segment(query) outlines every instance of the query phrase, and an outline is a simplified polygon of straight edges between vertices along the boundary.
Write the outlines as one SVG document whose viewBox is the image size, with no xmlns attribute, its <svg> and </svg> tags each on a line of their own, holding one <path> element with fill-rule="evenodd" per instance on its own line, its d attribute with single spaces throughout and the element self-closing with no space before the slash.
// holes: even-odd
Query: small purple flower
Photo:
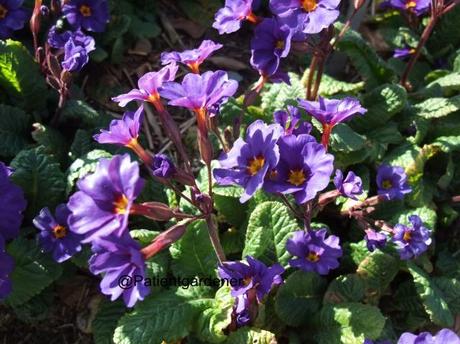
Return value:
<svg viewBox="0 0 460 344">
<path fill-rule="evenodd" d="M 430 237 L 432 232 L 428 228 L 424 227 L 420 217 L 416 215 L 412 215 L 408 217 L 411 225 L 407 226 L 400 224 L 394 225 L 394 233 L 392 240 L 396 245 L 402 260 L 407 260 L 420 255 L 427 250 L 432 241 Z"/>
<path fill-rule="evenodd" d="M 0 162 L 0 235 L 6 240 L 12 239 L 18 236 L 23 217 L 22 213 L 25 209 L 27 205 L 22 189 L 10 181 L 10 176 L 12 172 L 10 168 L 5 165 L 4 163 Z"/>
<path fill-rule="evenodd" d="M 103 294 L 111 296 L 111 301 L 117 300 L 121 295 L 127 307 L 133 307 L 138 300 L 144 300 L 151 290 L 143 283 L 146 273 L 145 257 L 141 254 L 141 246 L 126 233 L 120 237 L 110 236 L 98 239 L 93 242 L 92 248 L 93 254 L 89 261 L 89 269 L 94 275 L 105 273 L 100 284 L 100 288 Z M 130 277 L 133 281 L 140 277 L 142 278 L 142 282 L 134 283 L 128 285 L 124 284 Z"/>
<path fill-rule="evenodd" d="M 189 50 L 184 51 L 180 53 L 178 52 L 165 52 L 161 54 L 161 61 L 163 65 L 178 62 L 186 65 L 195 73 L 199 73 L 199 68 L 206 58 L 207 58 L 215 52 L 223 47 L 223 45 L 216 43 L 211 40 L 204 40 L 201 44 L 197 49 Z"/>
<path fill-rule="evenodd" d="M 331 235 L 326 238 L 327 230 L 325 229 L 319 229 L 321 230 L 299 231 L 294 232 L 291 238 L 287 240 L 286 247 L 289 253 L 297 258 L 289 260 L 289 264 L 293 267 L 309 272 L 314 271 L 322 275 L 327 275 L 329 271 L 338 267 L 339 265 L 338 258 L 342 256 L 342 250 L 339 243 L 340 239 L 336 235 Z"/>
<path fill-rule="evenodd" d="M 13 31 L 19 30 L 23 28 L 25 23 L 28 19 L 28 14 L 26 10 L 22 8 L 23 0 L 0 0 L 0 39 L 5 39 L 11 37 Z"/>
<path fill-rule="evenodd" d="M 289 53 L 291 44 L 292 32 L 290 29 L 282 28 L 276 19 L 265 18 L 255 29 L 253 38 L 251 41 L 251 51 L 252 55 L 251 60 L 251 65 L 258 70 L 263 70 L 266 74 L 271 75 L 278 70 L 281 58 L 287 57 Z"/>
<path fill-rule="evenodd" d="M 64 58 L 61 64 L 63 68 L 70 72 L 74 71 L 78 72 L 88 63 L 89 59 L 89 53 L 95 49 L 95 41 L 91 36 L 86 36 L 80 32 L 76 31 L 78 32 L 71 34 L 64 46 Z"/>
<path fill-rule="evenodd" d="M 178 68 L 178 66 L 174 64 L 169 64 L 157 72 L 150 72 L 143 75 L 138 81 L 138 89 L 134 89 L 125 94 L 112 98 L 113 101 L 117 102 L 119 106 L 124 107 L 131 101 L 136 100 L 151 102 L 153 104 L 161 104 L 160 100 L 159 89 L 165 82 L 174 81 Z"/>
<path fill-rule="evenodd" d="M 395 49 L 394 52 L 393 57 L 396 58 L 403 59 L 415 53 L 415 49 L 413 48 L 404 48 L 402 49 Z"/>
<path fill-rule="evenodd" d="M 141 107 L 135 112 L 125 112 L 121 120 L 112 120 L 109 126 L 109 130 L 101 129 L 99 134 L 94 135 L 94 139 L 101 144 L 112 144 L 124 146 L 128 147 L 136 145 L 139 134 L 140 128 L 143 118 L 142 114 L 144 109 Z"/>
<path fill-rule="evenodd" d="M 0 300 L 2 300 L 10 294 L 12 290 L 12 285 L 9 276 L 12 272 L 14 268 L 14 261 L 12 257 L 6 253 L 5 248 L 5 242 L 4 238 L 0 234 Z"/>
<path fill-rule="evenodd" d="M 82 239 L 81 236 L 68 230 L 68 217 L 70 216 L 70 212 L 65 204 L 62 204 L 57 207 L 55 212 L 56 218 L 53 216 L 48 208 L 43 208 L 37 216 L 33 220 L 34 226 L 41 231 L 38 235 L 39 242 L 44 252 L 52 252 L 53 259 L 59 263 L 61 263 L 67 260 L 81 250 L 80 240 Z"/>
<path fill-rule="evenodd" d="M 225 7 L 220 9 L 215 16 L 215 20 L 212 26 L 219 31 L 219 34 L 232 33 L 238 31 L 241 27 L 242 21 L 247 20 L 254 23 L 258 23 L 258 18 L 252 13 L 253 7 L 253 0 L 225 0 Z"/>
<path fill-rule="evenodd" d="M 70 0 L 65 2 L 65 4 L 62 9 L 63 13 L 70 25 L 76 28 L 81 27 L 88 31 L 101 32 L 105 31 L 105 27 L 109 20 L 109 12 L 107 0 Z"/>
<path fill-rule="evenodd" d="M 278 142 L 280 158 L 279 162 L 275 169 L 270 171 L 269 176 L 264 185 L 265 190 L 272 193 L 293 194 L 298 204 L 302 204 L 316 197 L 317 193 L 327 187 L 330 181 L 330 177 L 334 169 L 333 164 L 334 157 L 330 154 L 327 154 L 325 149 L 322 145 L 317 143 L 314 137 L 309 135 L 292 135 L 281 137 Z"/>
<path fill-rule="evenodd" d="M 354 171 L 350 171 L 347 175 L 345 179 L 341 170 L 337 169 L 334 179 L 334 183 L 337 189 L 343 196 L 356 200 L 359 199 L 356 197 L 363 193 L 362 181 L 360 177 L 355 175 Z"/>
<path fill-rule="evenodd" d="M 293 19 L 289 21 L 295 22 L 294 26 L 300 28 L 301 31 L 307 34 L 315 34 L 330 26 L 338 17 L 340 13 L 338 9 L 341 0 L 270 0 L 270 8 L 273 13 L 281 17 L 289 17 Z"/>
<path fill-rule="evenodd" d="M 420 16 L 424 14 L 429 11 L 431 3 L 431 1 L 429 0 L 390 0 L 389 5 L 389 6 L 400 10 L 409 12 L 415 14 L 416 16 Z"/>
<path fill-rule="evenodd" d="M 64 47 L 66 43 L 72 35 L 72 31 L 67 30 L 65 31 L 60 32 L 58 28 L 54 25 L 50 28 L 50 29 L 48 33 L 47 40 L 48 44 L 52 47 L 58 49 L 64 48 Z M 79 30 L 75 31 L 78 32 L 82 32 Z"/>
<path fill-rule="evenodd" d="M 407 332 L 402 334 L 399 339 L 397 344 L 460 344 L 460 339 L 458 335 L 454 332 L 449 329 L 442 329 L 434 336 L 427 332 L 423 332 L 417 335 Z"/>
<path fill-rule="evenodd" d="M 366 233 L 365 238 L 367 247 L 370 252 L 372 252 L 376 249 L 381 249 L 385 247 L 387 239 L 386 235 L 380 232 L 377 232 L 371 229 L 366 229 L 365 231 Z"/>
<path fill-rule="evenodd" d="M 274 122 L 280 124 L 284 131 L 284 135 L 292 135 L 309 134 L 312 128 L 311 124 L 307 122 L 301 121 L 301 116 L 300 112 L 298 108 L 290 105 L 288 105 L 286 110 L 279 110 L 274 112 Z"/>
<path fill-rule="evenodd" d="M 244 192 L 240 199 L 240 202 L 245 202 L 254 195 L 257 190 L 261 189 L 265 178 L 268 172 L 275 168 L 279 160 L 279 150 L 276 143 L 281 135 L 282 131 L 281 127 L 277 124 L 267 125 L 262 120 L 257 120 L 250 125 L 247 129 L 246 139 L 239 138 L 234 144 L 231 150 L 220 157 L 219 161 L 221 168 L 215 168 L 213 172 L 217 183 L 221 185 L 232 185 L 236 184 L 245 188 Z"/>
<path fill-rule="evenodd" d="M 407 181 L 407 176 L 403 168 L 398 166 L 381 165 L 377 172 L 377 178 L 378 194 L 384 196 L 388 200 L 400 200 L 404 198 L 404 195 L 410 193 L 412 190 Z"/>
<path fill-rule="evenodd" d="M 279 264 L 275 264 L 270 267 L 268 267 L 260 261 L 248 255 L 246 258 L 247 263 L 241 262 L 225 262 L 217 268 L 220 277 L 227 280 L 236 279 L 241 282 L 234 286 L 231 293 L 232 296 L 237 297 L 246 294 L 251 290 L 255 290 L 257 301 L 261 302 L 264 297 L 269 293 L 273 286 L 283 283 L 281 275 L 284 271 L 284 268 Z"/>
<path fill-rule="evenodd" d="M 170 158 L 163 154 L 157 154 L 153 157 L 152 168 L 152 172 L 155 176 L 163 178 L 169 178 L 173 176 L 176 172 L 176 169 L 173 163 L 170 159 Z"/>
<path fill-rule="evenodd" d="M 69 198 L 68 207 L 71 212 L 68 222 L 71 231 L 85 236 L 81 243 L 88 243 L 96 238 L 108 236 L 112 234 L 120 236 L 127 230 L 127 226 L 128 218 L 133 202 L 140 193 L 144 184 L 143 180 L 139 176 L 139 167 L 137 162 L 131 162 L 129 155 L 126 154 L 122 156 L 117 155 L 110 159 L 101 159 L 98 164 L 94 173 L 87 176 L 77 182 L 78 191 Z"/>
</svg>

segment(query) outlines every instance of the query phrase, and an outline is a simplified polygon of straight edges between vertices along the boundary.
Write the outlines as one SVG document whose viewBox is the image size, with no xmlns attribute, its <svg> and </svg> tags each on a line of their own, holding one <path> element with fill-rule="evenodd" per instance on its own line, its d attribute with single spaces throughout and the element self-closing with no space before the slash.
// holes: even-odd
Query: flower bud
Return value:
<svg viewBox="0 0 460 344">
<path fill-rule="evenodd" d="M 171 208 L 165 204 L 158 202 L 147 202 L 140 204 L 134 204 L 131 209 L 132 213 L 145 216 L 150 219 L 157 221 L 168 221 L 176 216 L 175 212 Z"/>
<path fill-rule="evenodd" d="M 186 228 L 186 224 L 177 224 L 161 233 L 153 240 L 151 244 L 142 249 L 141 252 L 144 255 L 145 259 L 149 259 L 164 249 L 165 249 L 178 240 L 185 234 Z"/>
</svg>

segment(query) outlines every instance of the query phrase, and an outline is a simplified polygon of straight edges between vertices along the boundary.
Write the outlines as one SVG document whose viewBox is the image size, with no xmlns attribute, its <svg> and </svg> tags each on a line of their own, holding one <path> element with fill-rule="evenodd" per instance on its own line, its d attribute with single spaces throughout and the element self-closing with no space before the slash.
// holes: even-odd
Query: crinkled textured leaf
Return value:
<svg viewBox="0 0 460 344">
<path fill-rule="evenodd" d="M 460 110 L 460 95 L 450 98 L 432 98 L 428 99 L 421 103 L 414 105 L 413 107 L 415 111 L 416 115 L 427 119 L 440 118 L 454 113 Z"/>
<path fill-rule="evenodd" d="M 231 333 L 228 339 L 225 343 L 228 344 L 255 344 L 253 343 L 262 344 L 272 344 L 276 343 L 276 339 L 275 334 L 265 330 L 251 327 L 243 327 L 234 332 Z"/>
<path fill-rule="evenodd" d="M 30 116 L 18 108 L 6 105 L 0 104 L 0 156 L 5 157 L 12 157 L 26 147 L 29 141 L 28 137 L 30 130 Z"/>
<path fill-rule="evenodd" d="M 356 94 L 364 88 L 364 82 L 350 83 L 338 80 L 330 76 L 323 74 L 320 85 L 319 90 L 319 94 L 324 97 L 330 97 L 335 95 L 344 94 L 350 95 L 351 94 Z M 306 87 L 310 69 L 306 69 L 302 77 L 301 82 L 304 87 Z"/>
<path fill-rule="evenodd" d="M 304 99 L 306 95 L 306 91 L 297 74 L 289 73 L 291 86 L 284 83 L 268 84 L 264 87 L 262 94 L 261 107 L 265 114 L 266 114 L 267 120 L 272 120 L 274 111 L 284 109 L 288 105 L 297 105 L 297 99 L 300 98 Z"/>
<path fill-rule="evenodd" d="M 360 302 L 364 298 L 365 292 L 365 286 L 363 280 L 359 275 L 355 274 L 349 274 L 340 276 L 333 280 L 329 285 L 325 295 L 324 296 L 324 302 L 332 304 L 338 304 L 346 302 Z"/>
<path fill-rule="evenodd" d="M 434 87 L 440 87 L 443 91 L 444 95 L 447 96 L 451 95 L 456 92 L 460 92 L 460 72 L 454 72 L 456 73 L 451 73 L 442 77 L 441 77 L 430 83 L 426 86 L 426 90 Z"/>
<path fill-rule="evenodd" d="M 36 142 L 44 147 L 47 154 L 54 155 L 58 161 L 65 165 L 68 153 L 68 147 L 66 139 L 63 134 L 58 130 L 50 126 L 46 126 L 40 123 L 36 123 L 33 125 L 34 129 L 32 133 L 32 137 Z"/>
<path fill-rule="evenodd" d="M 67 101 L 61 113 L 60 118 L 61 122 L 70 121 L 75 121 L 82 122 L 86 125 L 91 127 L 95 125 L 99 119 L 99 115 L 97 111 L 84 101 L 71 99 L 72 100 Z"/>
<path fill-rule="evenodd" d="M 113 344 L 113 335 L 119 319 L 125 313 L 126 309 L 122 301 L 119 300 L 114 302 L 104 299 L 99 307 L 97 314 L 92 324 L 93 339 L 95 344 Z"/>
<path fill-rule="evenodd" d="M 432 144 L 432 145 L 440 148 L 443 152 L 448 153 L 455 151 L 459 151 L 460 149 L 460 136 L 444 136 L 442 137 L 438 137 Z"/>
<path fill-rule="evenodd" d="M 334 127 L 331 137 L 331 149 L 334 151 L 346 152 L 350 152 L 357 151 L 364 148 L 366 141 L 366 137 L 357 133 L 346 124 L 342 123 Z"/>
</svg>

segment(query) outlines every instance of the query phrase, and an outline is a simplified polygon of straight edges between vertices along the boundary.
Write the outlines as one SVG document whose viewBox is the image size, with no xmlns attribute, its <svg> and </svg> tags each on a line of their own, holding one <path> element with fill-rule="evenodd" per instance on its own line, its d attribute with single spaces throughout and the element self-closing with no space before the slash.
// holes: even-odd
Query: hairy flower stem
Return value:
<svg viewBox="0 0 460 344">
<path fill-rule="evenodd" d="M 309 67 L 309 73 L 306 86 L 306 99 L 309 100 L 313 100 L 311 96 L 312 92 L 312 88 L 313 78 L 316 70 L 316 66 L 318 61 L 317 55 L 315 54 L 314 54 Z"/>
<path fill-rule="evenodd" d="M 297 211 L 289 201 L 285 195 L 281 194 L 279 194 L 280 197 L 283 202 L 291 211 L 294 215 L 300 219 L 304 218 L 303 217 L 303 215 Z"/>
<path fill-rule="evenodd" d="M 226 260 L 226 259 L 224 251 L 220 242 L 218 230 L 212 217 L 212 214 L 209 214 L 206 219 L 206 221 L 208 229 L 209 236 L 214 250 L 217 256 L 220 265 L 221 264 Z"/>
<path fill-rule="evenodd" d="M 308 202 L 304 204 L 304 227 L 307 231 L 311 230 L 311 222 L 313 206 L 312 201 L 308 201 Z"/>
</svg>

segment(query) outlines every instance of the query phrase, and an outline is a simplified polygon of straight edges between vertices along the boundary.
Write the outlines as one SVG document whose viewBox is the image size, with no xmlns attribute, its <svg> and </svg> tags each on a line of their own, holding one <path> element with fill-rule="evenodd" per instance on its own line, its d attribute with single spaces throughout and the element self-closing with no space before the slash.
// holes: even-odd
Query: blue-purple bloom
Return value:
<svg viewBox="0 0 460 344">
<path fill-rule="evenodd" d="M 5 248 L 5 242 L 4 238 L 0 235 L 0 300 L 4 299 L 11 293 L 12 287 L 11 281 L 9 277 L 14 268 L 14 261 L 12 257 L 6 253 Z"/>
<path fill-rule="evenodd" d="M 313 271 L 323 275 L 328 275 L 329 271 L 338 267 L 339 263 L 338 258 L 342 256 L 342 250 L 339 243 L 340 239 L 334 235 L 329 235 L 326 239 L 327 229 L 318 229 L 320 230 L 298 231 L 294 232 L 291 238 L 287 240 L 286 248 L 289 253 L 297 258 L 292 259 L 288 262 L 292 267 L 301 269 L 308 272 Z"/>
<path fill-rule="evenodd" d="M 283 18 L 288 18 L 288 21 L 292 22 L 294 27 L 307 34 L 315 34 L 330 26 L 338 17 L 340 13 L 338 9 L 341 0 L 270 0 L 270 8 L 273 13 Z"/>
<path fill-rule="evenodd" d="M 248 255 L 246 258 L 247 263 L 237 261 L 233 262 L 225 262 L 217 268 L 220 277 L 227 280 L 236 279 L 242 282 L 232 286 L 231 296 L 237 297 L 246 294 L 251 290 L 255 290 L 255 294 L 258 302 L 261 302 L 264 297 L 269 293 L 273 286 L 283 283 L 281 275 L 284 271 L 284 268 L 279 264 L 275 264 L 270 267 L 268 267 L 260 261 Z"/>
<path fill-rule="evenodd" d="M 247 294 L 238 295 L 235 299 L 234 312 L 236 320 L 237 327 L 242 327 L 247 325 L 251 322 L 251 318 L 250 309 L 251 305 L 249 301 L 249 298 Z"/>
<path fill-rule="evenodd" d="M 10 168 L 5 165 L 4 163 L 0 162 L 0 235 L 6 240 L 12 239 L 18 236 L 23 217 L 22 213 L 25 209 L 27 205 L 22 189 L 13 183 L 10 178 L 12 172 Z"/>
<path fill-rule="evenodd" d="M 254 195 L 256 191 L 262 188 L 266 176 L 268 172 L 275 168 L 279 160 L 279 150 L 276 144 L 282 132 L 282 128 L 277 124 L 267 125 L 262 120 L 257 120 L 248 127 L 245 140 L 241 138 L 236 140 L 231 150 L 227 153 L 223 153 L 219 160 L 220 168 L 215 168 L 213 172 L 217 183 L 221 185 L 240 185 L 245 189 L 243 194 L 240 199 L 240 202 L 245 202 Z"/>
<path fill-rule="evenodd" d="M 269 192 L 287 194 L 293 194 L 298 204 L 302 204 L 315 198 L 318 192 L 326 188 L 330 181 L 330 177 L 334 169 L 333 164 L 334 157 L 330 154 L 327 154 L 325 149 L 321 144 L 317 143 L 314 137 L 309 135 L 291 135 L 281 137 L 278 142 L 280 159 L 275 169 L 269 171 L 269 176 L 264 185 L 264 189 Z"/>
<path fill-rule="evenodd" d="M 402 11 L 406 11 L 414 14 L 418 16 L 422 15 L 429 11 L 431 5 L 431 1 L 429 0 L 390 0 L 389 3 L 390 7 L 398 9 Z"/>
<path fill-rule="evenodd" d="M 223 44 L 216 43 L 211 40 L 204 40 L 197 49 L 189 50 L 184 51 L 180 53 L 178 52 L 165 52 L 161 54 L 161 61 L 163 65 L 174 63 L 178 62 L 186 65 L 195 73 L 199 73 L 199 68 L 206 58 L 207 58 L 211 55 L 216 51 L 223 47 Z"/>
<path fill-rule="evenodd" d="M 84 35 L 81 31 L 76 31 L 75 33 L 71 33 L 67 41 L 64 46 L 64 57 L 61 63 L 62 67 L 68 71 L 79 71 L 88 63 L 89 59 L 89 53 L 95 49 L 95 41 L 92 37 Z"/>
<path fill-rule="evenodd" d="M 384 164 L 380 166 L 377 172 L 377 178 L 378 194 L 384 196 L 388 200 L 400 200 L 404 198 L 404 195 L 410 193 L 412 190 L 407 181 L 407 175 L 402 167 L 398 166 L 392 166 Z"/>
<path fill-rule="evenodd" d="M 403 59 L 414 54 L 415 53 L 415 49 L 413 48 L 405 48 L 401 49 L 395 49 L 394 52 L 393 57 L 396 58 Z"/>
<path fill-rule="evenodd" d="M 167 156 L 163 154 L 157 154 L 153 157 L 152 166 L 152 172 L 156 177 L 165 178 L 169 178 L 173 176 L 176 172 L 176 169 L 173 163 L 168 156 Z"/>
<path fill-rule="evenodd" d="M 220 34 L 228 33 L 232 33 L 238 31 L 241 27 L 242 21 L 247 20 L 254 23 L 258 23 L 258 18 L 252 13 L 253 7 L 253 0 L 225 0 L 225 6 L 218 11 L 215 16 L 215 20 L 213 24 L 213 27 L 218 30 Z"/>
<path fill-rule="evenodd" d="M 402 260 L 407 260 L 419 256 L 427 250 L 432 241 L 431 236 L 431 232 L 428 228 L 424 227 L 421 218 L 415 214 L 408 217 L 411 224 L 407 226 L 402 224 L 395 225 L 392 240 L 395 244 Z"/>
<path fill-rule="evenodd" d="M 48 208 L 43 208 L 37 216 L 33 220 L 35 227 L 39 229 L 38 240 L 44 252 L 51 252 L 53 259 L 59 263 L 61 263 L 67 260 L 81 250 L 80 240 L 82 239 L 81 236 L 68 230 L 68 217 L 70 216 L 70 212 L 65 204 L 61 204 L 56 208 L 55 217 L 53 216 Z"/>
<path fill-rule="evenodd" d="M 343 196 L 356 200 L 359 199 L 356 197 L 363 193 L 362 181 L 360 177 L 355 175 L 354 171 L 349 171 L 347 175 L 344 180 L 343 172 L 337 168 L 334 179 L 334 183 L 337 189 Z"/>
<path fill-rule="evenodd" d="M 105 27 L 109 20 L 109 9 L 107 0 L 70 0 L 65 2 L 65 4 L 62 9 L 63 13 L 70 25 L 71 25 L 75 28 L 79 28 L 81 27 L 88 31 L 101 32 L 105 30 Z"/>
<path fill-rule="evenodd" d="M 281 27 L 279 22 L 276 19 L 266 18 L 255 29 L 253 38 L 251 41 L 251 65 L 256 69 L 262 71 L 268 75 L 272 75 L 278 70 L 281 58 L 284 58 L 288 56 L 290 50 L 292 35 L 292 30 L 285 27 Z"/>
<path fill-rule="evenodd" d="M 397 344 L 460 344 L 460 338 L 456 333 L 449 329 L 442 329 L 434 336 L 427 332 L 423 332 L 417 335 L 407 332 L 402 334 L 399 339 Z"/>
<path fill-rule="evenodd" d="M 109 126 L 109 130 L 101 129 L 99 134 L 94 135 L 94 139 L 99 143 L 104 144 L 112 144 L 129 147 L 137 144 L 137 140 L 139 136 L 140 127 L 142 123 L 143 118 L 142 114 L 144 109 L 141 107 L 135 112 L 125 112 L 121 120 L 112 120 Z"/>
<path fill-rule="evenodd" d="M 150 290 L 143 282 L 129 284 L 129 278 L 133 281 L 140 277 L 144 280 L 146 273 L 146 269 L 145 260 L 139 244 L 129 236 L 130 235 L 126 233 L 120 237 L 108 236 L 110 237 L 99 238 L 93 242 L 92 248 L 93 254 L 89 261 L 89 269 L 94 275 L 105 273 L 99 287 L 104 295 L 110 295 L 112 302 L 122 296 L 127 307 L 133 307 L 138 300 L 142 300 L 149 294 Z"/>
<path fill-rule="evenodd" d="M 367 247 L 370 252 L 372 252 L 376 249 L 381 249 L 385 247 L 386 245 L 387 240 L 387 236 L 381 232 L 377 232 L 371 229 L 366 229 L 365 231 L 366 233 L 365 238 Z"/>
<path fill-rule="evenodd" d="M 133 202 L 140 193 L 144 184 L 143 180 L 139 176 L 139 166 L 137 162 L 131 162 L 129 155 L 126 154 L 122 156 L 118 154 L 111 159 L 101 159 L 98 164 L 94 173 L 87 176 L 77 182 L 78 191 L 69 198 L 68 207 L 71 212 L 68 222 L 71 231 L 85 236 L 82 242 L 86 243 L 100 237 L 104 237 L 113 234 L 121 237 L 127 230 L 127 226 L 128 218 Z"/>
<path fill-rule="evenodd" d="M 280 124 L 284 131 L 284 135 L 291 135 L 310 134 L 312 127 L 310 123 L 301 120 L 301 116 L 300 112 L 298 108 L 290 105 L 288 105 L 286 110 L 279 110 L 274 112 L 274 122 Z"/>
<path fill-rule="evenodd" d="M 26 10 L 22 8 L 23 0 L 0 0 L 0 39 L 5 39 L 11 37 L 13 31 L 19 30 L 23 28 L 25 23 L 28 19 L 28 14 Z"/>
</svg>

